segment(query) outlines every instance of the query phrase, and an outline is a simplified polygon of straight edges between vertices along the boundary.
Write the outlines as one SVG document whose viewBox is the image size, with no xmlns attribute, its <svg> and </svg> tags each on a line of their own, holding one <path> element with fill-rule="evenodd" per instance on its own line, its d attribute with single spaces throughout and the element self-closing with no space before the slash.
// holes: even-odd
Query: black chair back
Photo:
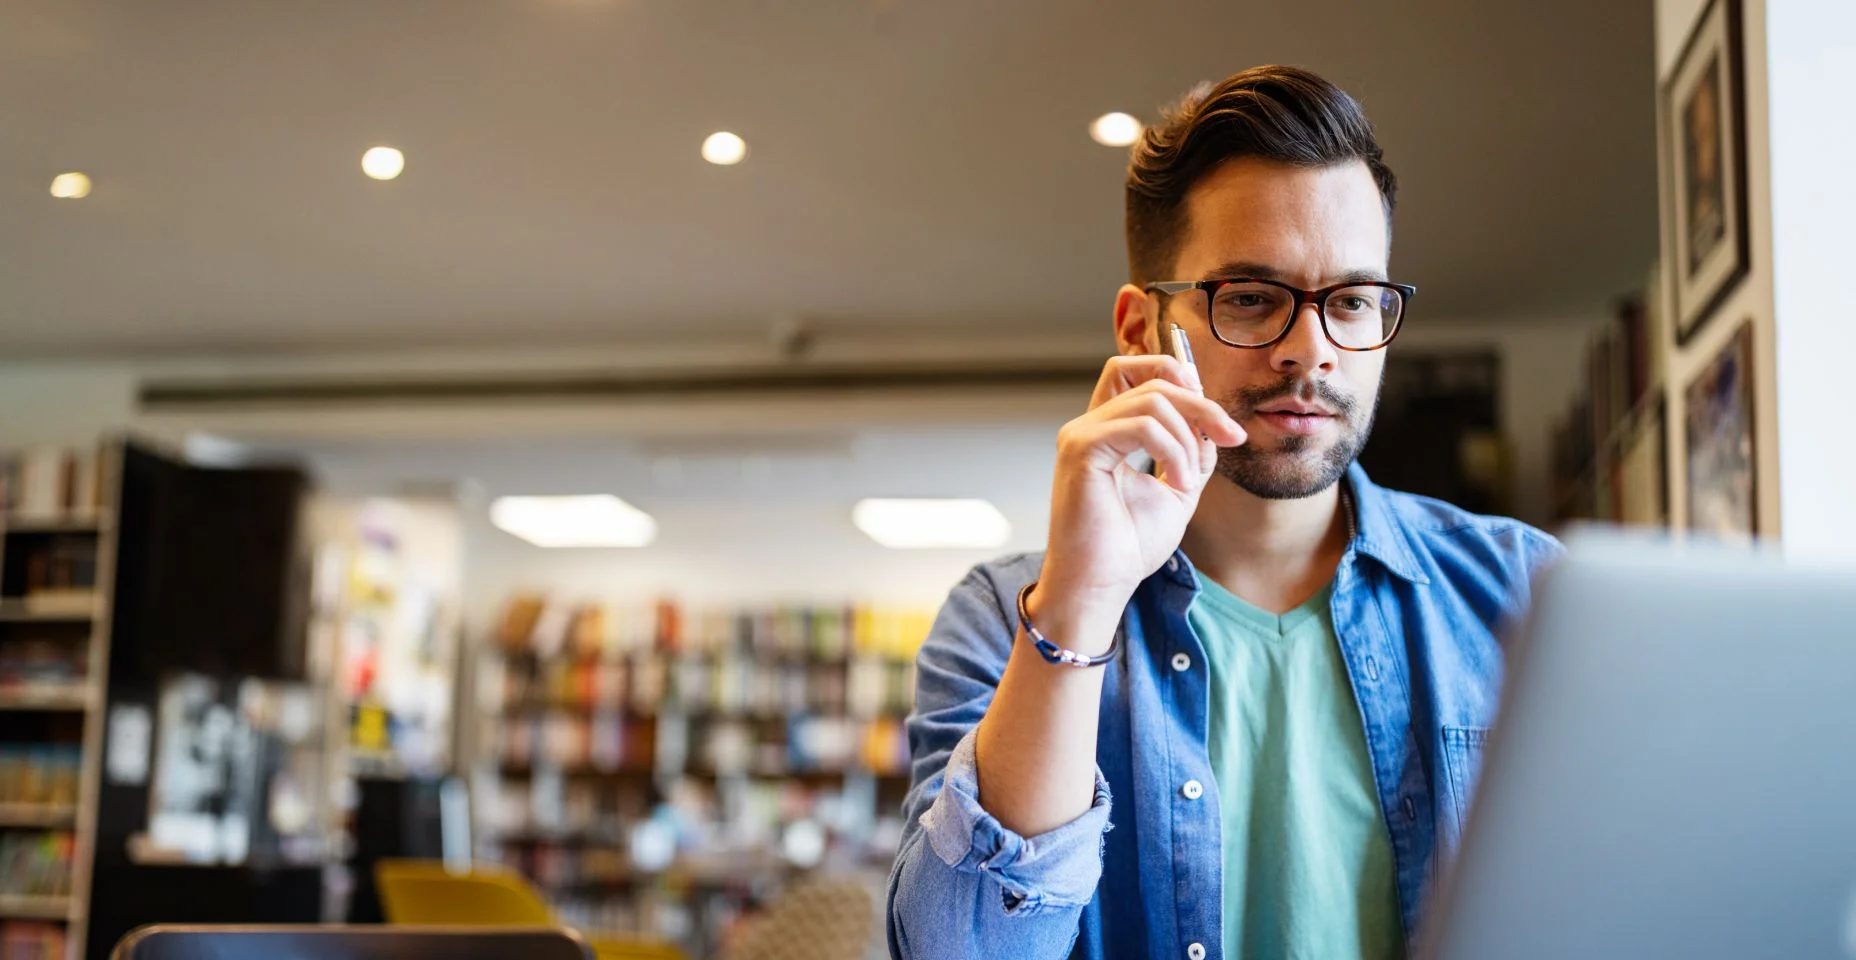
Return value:
<svg viewBox="0 0 1856 960">
<path fill-rule="evenodd" d="M 112 960 L 499 960 L 516 956 L 525 960 L 593 960 L 593 951 L 576 931 L 554 928 L 419 928 L 380 926 L 209 926 L 157 925 L 136 929 L 122 939 L 112 953 Z"/>
</svg>

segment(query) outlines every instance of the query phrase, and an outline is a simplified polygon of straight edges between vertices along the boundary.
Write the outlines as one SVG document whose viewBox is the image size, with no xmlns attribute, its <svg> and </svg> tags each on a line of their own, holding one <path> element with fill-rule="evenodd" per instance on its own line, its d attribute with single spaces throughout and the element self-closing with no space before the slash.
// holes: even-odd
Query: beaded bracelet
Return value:
<svg viewBox="0 0 1856 960">
<path fill-rule="evenodd" d="M 1016 604 L 1018 618 L 1037 651 L 1048 662 L 1054 664 L 1066 664 L 1084 668 L 1102 666 L 1114 659 L 1119 647 L 1120 637 L 1118 630 L 1109 647 L 1103 654 L 1093 657 L 1068 649 L 1060 647 L 1046 638 L 1034 625 L 1028 613 L 1027 599 L 1038 581 L 1034 580 L 1019 591 Z"/>
</svg>

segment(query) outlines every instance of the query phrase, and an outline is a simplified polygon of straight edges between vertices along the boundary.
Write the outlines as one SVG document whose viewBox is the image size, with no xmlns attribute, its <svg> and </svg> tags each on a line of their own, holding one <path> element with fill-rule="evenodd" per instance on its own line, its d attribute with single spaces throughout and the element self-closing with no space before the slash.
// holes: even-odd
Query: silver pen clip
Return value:
<svg viewBox="0 0 1856 960">
<path fill-rule="evenodd" d="M 1183 328 L 1178 323 L 1169 323 L 1167 333 L 1167 353 L 1182 363 L 1189 365 L 1196 365 L 1187 335 Z"/>
</svg>

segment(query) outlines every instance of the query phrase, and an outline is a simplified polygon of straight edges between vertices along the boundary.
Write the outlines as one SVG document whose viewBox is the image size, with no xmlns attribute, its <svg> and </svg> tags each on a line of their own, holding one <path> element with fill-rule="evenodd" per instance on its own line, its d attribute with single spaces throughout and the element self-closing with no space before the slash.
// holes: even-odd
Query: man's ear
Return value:
<svg viewBox="0 0 1856 960">
<path fill-rule="evenodd" d="M 1132 284 L 1124 284 L 1118 290 L 1114 308 L 1114 321 L 1117 350 L 1123 355 L 1160 354 L 1159 327 L 1160 300 Z"/>
</svg>

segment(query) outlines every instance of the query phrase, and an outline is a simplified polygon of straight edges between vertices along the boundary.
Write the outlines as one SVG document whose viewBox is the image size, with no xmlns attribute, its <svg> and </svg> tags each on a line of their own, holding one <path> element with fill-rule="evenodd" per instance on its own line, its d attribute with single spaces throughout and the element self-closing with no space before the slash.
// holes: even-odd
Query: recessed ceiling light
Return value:
<svg viewBox="0 0 1856 960">
<path fill-rule="evenodd" d="M 401 151 L 391 147 L 377 146 L 367 150 L 362 156 L 362 169 L 367 176 L 374 179 L 384 181 L 395 179 L 404 171 L 405 159 Z"/>
<path fill-rule="evenodd" d="M 626 548 L 646 546 L 654 541 L 658 529 L 652 517 L 614 495 L 582 495 L 578 496 L 508 496 L 498 498 L 491 503 L 490 519 L 496 527 L 536 546 L 550 548 Z"/>
<path fill-rule="evenodd" d="M 66 172 L 56 176 L 50 184 L 50 193 L 53 197 L 61 199 L 80 199 L 86 197 L 90 192 L 92 185 L 90 178 L 82 172 Z"/>
<path fill-rule="evenodd" d="M 711 134 L 702 144 L 702 156 L 709 162 L 719 165 L 732 165 L 740 163 L 745 157 L 747 152 L 747 145 L 741 137 L 733 133 L 724 131 Z"/>
<path fill-rule="evenodd" d="M 1090 136 L 1097 142 L 1105 146 L 1118 147 L 1130 146 L 1139 139 L 1143 131 L 1143 126 L 1138 119 L 1126 113 L 1112 112 L 1099 117 L 1090 124 Z"/>
<path fill-rule="evenodd" d="M 1010 537 L 1010 523 L 992 503 L 978 499 L 864 499 L 854 506 L 852 518 L 855 525 L 879 544 L 896 549 L 973 547 L 999 547 Z"/>
</svg>

